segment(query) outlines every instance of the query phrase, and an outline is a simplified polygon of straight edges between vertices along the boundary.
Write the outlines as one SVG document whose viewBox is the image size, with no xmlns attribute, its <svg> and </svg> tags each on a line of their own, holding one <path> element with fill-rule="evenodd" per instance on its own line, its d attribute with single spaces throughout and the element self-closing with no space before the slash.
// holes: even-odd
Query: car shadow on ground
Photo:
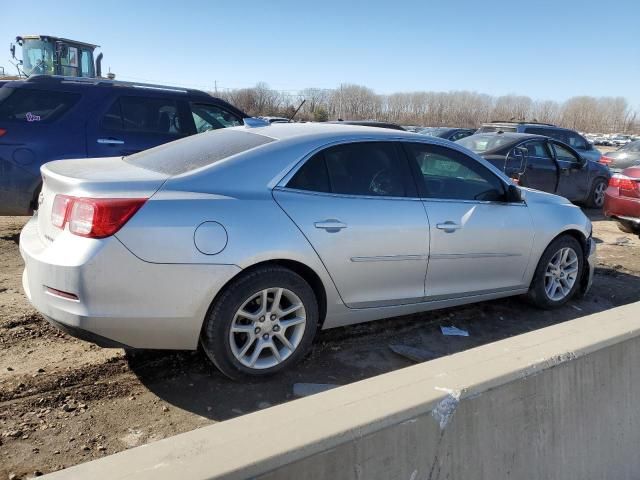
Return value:
<svg viewBox="0 0 640 480">
<path fill-rule="evenodd" d="M 343 385 L 408 366 L 415 363 L 391 351 L 388 345 L 403 345 L 420 349 L 429 358 L 437 358 L 621 305 L 640 300 L 640 277 L 607 268 L 598 268 L 592 290 L 586 297 L 575 300 L 557 310 L 545 311 L 537 309 L 517 298 L 504 299 L 324 331 L 318 334 L 312 352 L 301 364 L 282 374 L 259 381 L 232 381 L 223 376 L 210 365 L 202 352 L 178 352 L 132 351 L 127 353 L 127 362 L 144 386 L 164 401 L 174 406 L 213 420 L 221 421 L 294 399 L 293 388 L 296 383 L 313 383 Z M 469 332 L 469 337 L 443 336 L 439 326 L 455 326 Z"/>
</svg>

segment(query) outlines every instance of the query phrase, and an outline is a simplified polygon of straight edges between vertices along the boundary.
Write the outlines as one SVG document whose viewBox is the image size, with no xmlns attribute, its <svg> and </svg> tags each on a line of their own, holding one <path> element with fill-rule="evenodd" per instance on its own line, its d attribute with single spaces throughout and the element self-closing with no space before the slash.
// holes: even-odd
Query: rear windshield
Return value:
<svg viewBox="0 0 640 480">
<path fill-rule="evenodd" d="M 54 121 L 71 108 L 79 99 L 81 95 L 72 93 L 55 91 L 39 90 L 23 88 L 10 88 L 5 85 L 0 90 L 0 121 L 16 121 L 32 123 L 49 123 Z"/>
<path fill-rule="evenodd" d="M 468 149 L 480 154 L 497 149 L 509 143 L 513 143 L 513 139 L 497 134 L 481 135 L 483 134 L 474 134 L 476 135 L 469 136 L 456 141 L 459 144 Z"/>
<path fill-rule="evenodd" d="M 480 128 L 477 133 L 481 133 L 500 132 L 498 131 L 507 132 L 517 132 L 517 127 L 505 126 L 495 126 L 493 125 L 489 126 L 485 125 Z"/>
<path fill-rule="evenodd" d="M 224 159 L 274 141 L 274 139 L 249 132 L 226 129 L 220 129 L 199 134 L 183 139 L 165 144 L 124 158 L 124 161 L 149 170 L 170 175 L 177 175 L 213 164 Z"/>
</svg>

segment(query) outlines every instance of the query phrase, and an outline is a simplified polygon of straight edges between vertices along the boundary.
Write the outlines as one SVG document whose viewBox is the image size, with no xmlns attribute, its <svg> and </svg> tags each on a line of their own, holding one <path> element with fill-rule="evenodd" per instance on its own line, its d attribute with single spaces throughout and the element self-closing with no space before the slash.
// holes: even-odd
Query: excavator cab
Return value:
<svg viewBox="0 0 640 480">
<path fill-rule="evenodd" d="M 99 46 L 73 40 L 44 35 L 16 36 L 16 44 L 22 48 L 22 59 L 16 57 L 16 49 L 13 43 L 10 48 L 13 59 L 16 60 L 20 76 L 28 77 L 32 75 L 59 75 L 73 77 L 95 78 L 101 76 L 101 68 L 102 52 L 94 61 L 94 50 Z"/>
</svg>

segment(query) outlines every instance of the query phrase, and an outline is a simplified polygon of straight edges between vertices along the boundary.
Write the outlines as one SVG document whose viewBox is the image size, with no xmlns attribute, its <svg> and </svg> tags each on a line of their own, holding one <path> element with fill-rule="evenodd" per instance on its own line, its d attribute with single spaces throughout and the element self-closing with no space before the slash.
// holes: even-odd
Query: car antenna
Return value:
<svg viewBox="0 0 640 480">
<path fill-rule="evenodd" d="M 297 114 L 306 101 L 306 99 L 303 99 L 301 103 L 297 109 L 295 111 L 291 117 L 289 118 L 287 123 L 291 123 L 292 120 Z"/>
</svg>

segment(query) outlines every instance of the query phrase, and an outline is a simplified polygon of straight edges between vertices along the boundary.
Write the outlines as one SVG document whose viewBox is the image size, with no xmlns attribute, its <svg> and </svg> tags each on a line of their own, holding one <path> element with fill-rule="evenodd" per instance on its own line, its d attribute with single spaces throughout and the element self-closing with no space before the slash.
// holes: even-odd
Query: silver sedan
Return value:
<svg viewBox="0 0 640 480">
<path fill-rule="evenodd" d="M 225 375 L 235 378 L 273 374 L 301 360 L 318 330 L 525 293 L 537 307 L 557 307 L 590 287 L 594 268 L 595 249 L 588 218 L 564 198 L 518 187 L 485 160 L 460 146 L 437 138 L 391 130 L 342 125 L 310 124 L 275 124 L 257 127 L 246 126 L 204 133 L 127 157 L 55 161 L 42 167 L 44 183 L 37 212 L 21 233 L 20 248 L 26 265 L 23 278 L 24 289 L 31 302 L 51 322 L 71 334 L 105 346 L 131 348 L 196 349 L 199 342 L 210 359 Z"/>
</svg>

